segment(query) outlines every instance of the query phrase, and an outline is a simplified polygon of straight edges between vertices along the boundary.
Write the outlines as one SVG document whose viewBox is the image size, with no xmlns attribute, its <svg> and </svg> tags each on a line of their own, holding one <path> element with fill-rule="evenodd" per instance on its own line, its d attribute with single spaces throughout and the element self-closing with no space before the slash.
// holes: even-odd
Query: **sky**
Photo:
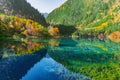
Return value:
<svg viewBox="0 0 120 80">
<path fill-rule="evenodd" d="M 44 13 L 49 13 L 55 9 L 56 8 L 63 4 L 65 1 L 68 1 L 66 0 L 27 0 L 34 8 L 38 9 L 39 12 Z"/>
</svg>

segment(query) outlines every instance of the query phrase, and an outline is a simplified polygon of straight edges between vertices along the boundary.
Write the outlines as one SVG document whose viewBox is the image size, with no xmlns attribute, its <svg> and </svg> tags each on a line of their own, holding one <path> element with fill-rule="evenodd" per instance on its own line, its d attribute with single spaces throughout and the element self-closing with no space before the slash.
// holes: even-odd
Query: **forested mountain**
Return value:
<svg viewBox="0 0 120 80">
<path fill-rule="evenodd" d="M 38 10 L 34 9 L 26 0 L 0 0 L 0 13 L 7 14 L 8 15 L 12 15 L 24 18 L 33 20 L 40 23 L 41 25 L 46 26 L 46 22 L 44 16 L 39 13 Z"/>
<path fill-rule="evenodd" d="M 56 23 L 58 24 L 71 25 L 75 25 L 84 24 L 85 26 L 95 20 L 100 19 L 106 15 L 107 15 L 108 11 L 110 7 L 113 3 L 114 2 L 116 1 L 114 0 L 106 0 L 108 1 L 104 0 L 76 0 L 78 1 L 72 0 L 68 0 L 67 2 L 60 7 L 56 9 L 51 13 L 49 15 L 47 19 L 48 22 L 51 21 L 56 24 Z"/>
<path fill-rule="evenodd" d="M 36 37 L 45 37 L 49 36 L 47 28 L 34 21 L 29 19 L 19 18 L 15 16 L 8 16 L 1 14 L 0 15 L 0 36 L 1 38 L 8 37 L 15 39 L 25 38 Z"/>
<path fill-rule="evenodd" d="M 80 35 L 87 36 L 100 36 L 98 37 L 105 36 L 111 34 L 111 33 L 116 31 L 120 31 L 120 0 L 69 0 L 66 2 L 60 7 L 56 9 L 48 15 L 47 20 L 47 22 L 52 24 L 53 25 L 60 25 L 69 26 L 73 26 L 78 30 L 72 35 L 77 36 L 82 36 Z"/>
</svg>

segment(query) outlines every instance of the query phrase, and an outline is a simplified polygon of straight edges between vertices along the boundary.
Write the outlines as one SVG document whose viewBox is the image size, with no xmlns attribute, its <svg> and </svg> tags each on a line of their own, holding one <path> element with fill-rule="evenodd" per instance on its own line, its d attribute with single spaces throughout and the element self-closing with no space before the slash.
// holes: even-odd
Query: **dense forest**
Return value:
<svg viewBox="0 0 120 80">
<path fill-rule="evenodd" d="M 24 38 L 29 38 L 31 36 L 37 37 L 41 37 L 46 36 L 47 37 L 49 35 L 46 27 L 43 26 L 38 23 L 33 21 L 33 20 L 21 18 L 19 18 L 15 16 L 8 16 L 1 14 L 0 17 L 0 37 L 11 37 L 15 39 Z"/>
<path fill-rule="evenodd" d="M 19 24 L 23 23 L 22 21 L 21 23 L 21 18 L 24 20 L 25 19 L 28 19 L 28 21 L 32 21 L 33 23 L 37 23 L 36 22 L 40 25 L 44 27 L 46 27 L 46 29 L 45 34 L 46 32 L 51 36 L 61 36 L 84 37 L 96 37 L 101 39 L 102 38 L 118 39 L 119 41 L 120 33 L 120 1 L 118 0 L 106 0 L 108 1 L 102 0 L 76 0 L 78 1 L 70 0 L 66 1 L 63 5 L 59 7 L 54 10 L 49 15 L 45 15 L 45 19 L 42 13 L 40 13 L 35 9 L 25 0 L 3 0 L 1 1 L 0 2 L 0 13 L 1 13 L 0 17 L 4 17 L 6 14 L 5 20 L 0 19 L 1 21 L 1 29 L 2 31 L 2 26 L 6 27 L 3 24 L 3 23 L 10 27 L 8 24 L 14 20 L 17 24 L 17 21 L 11 18 L 15 17 L 20 18 L 20 19 L 18 19 L 20 23 Z M 22 31 L 18 30 L 18 33 Z M 26 24 L 27 20 L 24 22 Z M 1 31 L 3 35 L 4 32 Z M 8 20 L 7 22 L 6 24 L 6 20 Z M 3 13 L 4 15 L 4 16 L 2 15 Z M 6 35 L 5 33 L 4 37 Z M 23 27 L 22 25 L 21 28 Z M 47 24 L 46 22 L 47 20 Z M 7 18 L 9 19 L 6 19 Z M 6 30 L 7 32 L 7 29 Z"/>
<path fill-rule="evenodd" d="M 56 28 L 49 28 L 49 31 L 47 28 L 48 24 L 46 22 L 45 18 L 42 13 L 38 12 L 38 10 L 37 10 L 30 5 L 26 0 L 4 0 L 0 1 L 0 34 L 1 38 L 6 37 L 11 37 L 15 39 L 24 38 L 29 38 L 30 36 L 35 37 L 44 37 L 53 36 L 59 33 L 59 30 Z"/>
<path fill-rule="evenodd" d="M 113 32 L 117 31 L 118 32 L 114 34 L 118 35 L 117 33 L 119 33 L 120 29 L 120 12 L 120 1 L 118 0 L 76 0 L 78 1 L 73 0 L 69 0 L 60 7 L 56 9 L 48 15 L 47 20 L 47 22 L 53 25 L 54 26 L 62 27 L 62 31 L 64 30 L 65 31 L 61 33 L 66 33 L 64 32 L 69 30 L 70 31 L 74 29 L 70 27 L 68 28 L 65 27 L 67 26 L 72 26 L 76 29 L 73 33 L 72 36 L 82 37 L 80 36 L 89 37 L 97 37 L 101 38 L 109 35 Z M 63 26 L 58 26 L 58 25 L 62 25 Z"/>
<path fill-rule="evenodd" d="M 14 15 L 15 16 L 24 18 L 33 20 L 39 23 L 44 26 L 47 26 L 44 16 L 40 13 L 37 11 L 39 10 L 37 10 L 30 5 L 26 0 L 0 0 L 0 13 L 2 13 L 8 15 Z"/>
</svg>

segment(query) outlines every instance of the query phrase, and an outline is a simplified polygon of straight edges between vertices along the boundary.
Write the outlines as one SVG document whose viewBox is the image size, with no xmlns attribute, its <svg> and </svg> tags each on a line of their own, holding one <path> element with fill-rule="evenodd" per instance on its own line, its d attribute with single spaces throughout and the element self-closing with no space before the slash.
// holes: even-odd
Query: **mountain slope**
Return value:
<svg viewBox="0 0 120 80">
<path fill-rule="evenodd" d="M 24 18 L 30 19 L 40 23 L 41 25 L 46 26 L 46 22 L 44 17 L 42 16 L 44 15 L 42 15 L 28 3 L 27 2 L 26 0 L 0 0 L 0 13 L 7 14 L 8 15 L 12 15 Z"/>
<path fill-rule="evenodd" d="M 0 35 L 1 39 L 2 37 L 6 38 L 4 37 L 9 37 L 15 39 L 25 38 L 34 37 L 47 37 L 49 35 L 47 30 L 48 29 L 38 23 L 33 21 L 29 19 L 19 18 L 15 16 L 8 16 L 1 14 L 0 15 Z"/>
<path fill-rule="evenodd" d="M 77 30 L 73 35 L 75 36 L 79 36 L 81 35 L 85 36 L 85 35 L 89 36 L 89 35 L 93 36 L 97 36 L 97 37 L 102 33 L 101 35 L 104 36 L 108 35 L 113 32 L 116 31 L 120 31 L 120 27 L 119 29 L 120 23 L 120 0 L 76 0 L 78 1 L 72 0 L 68 0 L 67 2 L 60 7 L 56 9 L 51 13 L 48 15 L 47 20 L 48 23 L 52 23 L 54 25 L 62 25 L 60 24 L 67 26 L 75 26 Z"/>
<path fill-rule="evenodd" d="M 109 9 L 109 6 L 111 6 L 112 2 L 116 1 L 114 0 L 107 0 L 107 2 L 104 0 L 80 0 L 74 1 L 76 0 L 68 0 L 67 2 L 60 7 L 56 9 L 51 13 L 49 15 L 47 19 L 48 22 L 52 20 L 54 24 L 55 23 L 56 25 L 56 23 L 60 24 L 71 25 L 83 24 L 86 25 L 94 20 L 99 19 L 107 14 L 107 10 Z"/>
</svg>

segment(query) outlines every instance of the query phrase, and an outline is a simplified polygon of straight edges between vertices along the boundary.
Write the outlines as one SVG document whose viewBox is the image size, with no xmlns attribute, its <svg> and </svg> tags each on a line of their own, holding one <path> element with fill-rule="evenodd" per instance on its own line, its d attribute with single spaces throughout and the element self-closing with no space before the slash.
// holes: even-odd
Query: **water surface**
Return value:
<svg viewBox="0 0 120 80">
<path fill-rule="evenodd" d="M 77 39 L 65 38 L 61 38 L 59 39 L 33 39 L 21 41 L 1 41 L 0 44 L 0 80 L 93 80 L 119 80 L 120 78 L 120 43 L 116 43 L 109 40 L 88 39 Z"/>
</svg>

